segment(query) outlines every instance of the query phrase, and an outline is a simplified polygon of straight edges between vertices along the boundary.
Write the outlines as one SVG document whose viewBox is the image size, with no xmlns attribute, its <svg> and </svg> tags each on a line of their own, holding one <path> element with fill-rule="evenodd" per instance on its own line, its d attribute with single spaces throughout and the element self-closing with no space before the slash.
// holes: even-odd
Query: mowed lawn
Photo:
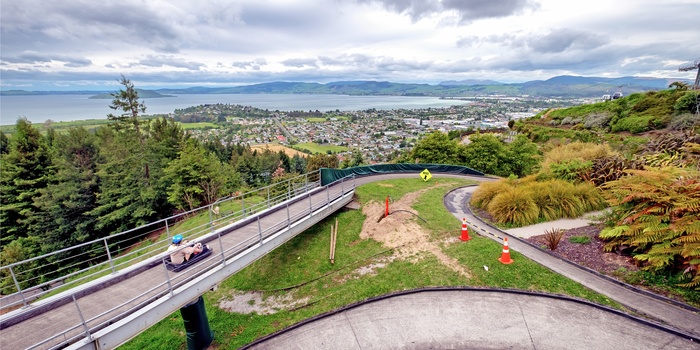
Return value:
<svg viewBox="0 0 700 350">
<path fill-rule="evenodd" d="M 305 149 L 309 150 L 312 154 L 321 153 L 326 153 L 329 151 L 336 153 L 340 152 L 344 152 L 348 150 L 348 148 L 343 146 L 329 145 L 321 145 L 314 143 L 302 143 L 294 145 L 297 149 Z"/>
</svg>

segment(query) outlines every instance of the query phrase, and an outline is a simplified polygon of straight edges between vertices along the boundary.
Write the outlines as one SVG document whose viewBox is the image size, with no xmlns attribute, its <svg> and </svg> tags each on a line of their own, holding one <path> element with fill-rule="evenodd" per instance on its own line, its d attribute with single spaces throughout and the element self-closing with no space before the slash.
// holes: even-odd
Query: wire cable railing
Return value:
<svg viewBox="0 0 700 350">
<path fill-rule="evenodd" d="M 7 312 L 18 307 L 27 307 L 30 302 L 59 290 L 66 290 L 104 275 L 109 275 L 157 255 L 166 249 L 173 235 L 181 234 L 191 240 L 196 239 L 231 222 L 236 222 L 314 189 L 320 188 L 320 171 L 315 171 L 251 191 L 222 198 L 211 204 L 105 237 L 0 267 L 0 285 L 5 286 L 0 292 L 0 310 Z"/>
<path fill-rule="evenodd" d="M 110 258 L 95 265 L 96 271 L 85 269 L 45 282 L 45 284 L 60 284 L 56 287 L 42 292 L 40 296 L 59 292 L 65 306 L 73 305 L 75 315 L 66 322 L 65 328 L 28 347 L 28 349 L 59 349 L 82 339 L 91 339 L 93 334 L 141 309 L 154 301 L 174 293 L 206 272 L 226 265 L 228 261 L 235 259 L 252 247 L 260 246 L 286 228 L 290 228 L 319 210 L 342 198 L 355 189 L 354 177 L 348 177 L 322 187 L 319 181 L 304 182 L 302 188 L 307 192 L 289 190 L 284 193 L 276 193 L 264 188 L 219 201 L 198 211 L 191 211 L 189 219 L 205 216 L 210 219 L 192 224 L 183 231 L 178 231 L 189 222 L 184 218 L 168 229 L 161 229 L 166 232 L 164 240 L 159 238 L 151 245 L 133 249 L 121 255 L 104 254 Z M 109 305 L 95 315 L 83 315 L 81 303 L 89 304 L 89 300 L 82 300 L 84 289 L 81 285 L 91 281 L 105 284 L 104 273 L 108 276 L 113 272 L 140 268 L 144 270 L 132 278 L 143 278 L 145 290 L 115 305 Z M 205 242 L 214 248 L 214 254 L 185 270 L 176 273 L 168 270 L 165 263 L 165 249 L 172 235 L 180 232 L 189 232 L 188 236 Z M 246 200 L 249 205 L 239 210 L 229 206 L 225 212 L 221 211 L 227 201 L 235 201 L 239 204 Z M 239 237 L 235 230 L 248 226 L 257 228 L 257 232 Z M 104 245 L 106 252 L 110 252 L 110 243 L 106 237 L 88 244 L 100 243 Z M 262 220 L 273 211 L 277 213 L 275 220 Z M 218 216 L 212 209 L 213 204 L 220 206 Z M 279 213 L 285 213 L 286 219 L 279 220 Z M 261 191 L 267 195 L 260 200 Z M 7 267 L 12 273 L 14 264 Z M 70 290 L 58 290 L 71 286 Z M 7 315 L 0 315 L 1 320 Z"/>
</svg>

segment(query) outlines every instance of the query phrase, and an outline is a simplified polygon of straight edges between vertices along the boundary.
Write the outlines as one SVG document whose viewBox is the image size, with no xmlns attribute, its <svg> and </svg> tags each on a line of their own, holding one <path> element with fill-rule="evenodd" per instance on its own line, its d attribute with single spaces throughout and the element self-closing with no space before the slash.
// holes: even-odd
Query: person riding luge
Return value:
<svg viewBox="0 0 700 350">
<path fill-rule="evenodd" d="M 172 238 L 172 244 L 168 247 L 167 251 L 170 252 L 170 257 L 171 263 L 176 264 L 181 264 L 187 261 L 189 261 L 192 256 L 200 253 L 204 250 L 204 246 L 200 243 L 189 244 L 189 240 L 184 239 L 182 235 L 178 234 Z"/>
</svg>

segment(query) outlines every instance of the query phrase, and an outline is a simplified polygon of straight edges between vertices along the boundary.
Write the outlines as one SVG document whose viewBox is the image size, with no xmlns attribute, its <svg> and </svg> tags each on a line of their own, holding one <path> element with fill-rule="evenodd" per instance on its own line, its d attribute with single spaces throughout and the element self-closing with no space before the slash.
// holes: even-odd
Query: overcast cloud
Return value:
<svg viewBox="0 0 700 350">
<path fill-rule="evenodd" d="M 0 88 L 33 90 L 114 89 L 121 73 L 143 88 L 216 85 L 227 86 L 275 81 L 329 82 L 339 80 L 372 80 L 434 84 L 444 80 L 489 79 L 504 82 L 519 82 L 569 75 L 616 77 L 635 76 L 694 79 L 694 72 L 679 72 L 677 66 L 700 58 L 699 30 L 700 0 L 591 0 L 583 2 L 544 0 L 202 0 L 118 0 L 75 0 L 55 1 L 33 0 L 0 0 Z"/>
</svg>

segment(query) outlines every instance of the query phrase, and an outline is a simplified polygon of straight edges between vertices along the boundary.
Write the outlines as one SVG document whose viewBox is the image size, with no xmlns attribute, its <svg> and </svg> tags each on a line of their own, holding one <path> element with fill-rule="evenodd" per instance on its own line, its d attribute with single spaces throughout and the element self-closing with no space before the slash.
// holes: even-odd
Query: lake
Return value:
<svg viewBox="0 0 700 350">
<path fill-rule="evenodd" d="M 377 96 L 320 95 L 307 94 L 185 94 L 167 98 L 142 99 L 147 108 L 145 114 L 165 114 L 174 112 L 174 110 L 204 104 L 224 103 L 251 106 L 263 109 L 286 111 L 298 110 L 341 111 L 361 110 L 373 108 L 380 110 L 399 109 L 413 109 L 433 107 L 446 107 L 468 103 L 467 101 L 441 100 L 436 97 Z M 0 96 L 0 125 L 14 125 L 18 117 L 23 116 L 33 123 L 42 123 L 49 119 L 56 121 L 68 121 L 105 118 L 108 113 L 116 112 L 109 108 L 111 99 L 89 99 L 89 95 L 29 95 L 25 96 Z"/>
</svg>

